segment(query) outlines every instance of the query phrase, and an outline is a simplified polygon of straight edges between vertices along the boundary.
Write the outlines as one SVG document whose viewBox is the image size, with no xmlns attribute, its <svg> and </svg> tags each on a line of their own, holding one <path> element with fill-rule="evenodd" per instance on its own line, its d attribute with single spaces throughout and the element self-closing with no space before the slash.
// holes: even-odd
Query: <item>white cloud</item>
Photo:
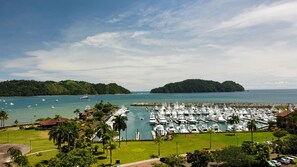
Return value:
<svg viewBox="0 0 297 167">
<path fill-rule="evenodd" d="M 234 17 L 229 20 L 223 22 L 218 26 L 214 29 L 216 30 L 220 29 L 237 28 L 243 28 L 255 26 L 263 24 L 277 23 L 286 22 L 296 24 L 297 22 L 297 1 L 285 1 L 281 2 L 282 1 L 267 5 L 262 5 L 248 9 L 244 12 Z"/>
<path fill-rule="evenodd" d="M 101 28 L 95 33 L 86 33 L 83 39 L 78 39 L 53 45 L 49 50 L 42 49 L 28 52 L 21 58 L 9 60 L 1 63 L 2 68 L 13 76 L 42 80 L 57 80 L 72 79 L 106 83 L 115 82 L 132 90 L 146 90 L 163 85 L 169 82 L 179 81 L 190 78 L 198 78 L 222 81 L 233 80 L 242 84 L 247 88 L 296 88 L 297 82 L 296 76 L 297 68 L 295 64 L 297 51 L 297 41 L 282 30 L 290 29 L 289 33 L 294 32 L 294 27 L 284 27 L 272 32 L 273 26 L 260 31 L 258 29 L 242 31 L 236 28 L 248 27 L 274 22 L 285 21 L 297 25 L 295 18 L 297 12 L 291 10 L 297 4 L 293 1 L 285 1 L 253 7 L 246 6 L 241 9 L 244 13 L 234 16 L 228 21 L 223 22 L 216 31 L 208 31 L 213 27 L 234 13 L 229 14 L 225 8 L 221 9 L 215 0 L 210 3 L 200 4 L 191 3 L 172 9 L 160 9 L 156 7 L 149 8 L 136 15 L 131 14 L 133 10 L 118 16 L 109 18 L 117 18 L 109 20 L 109 24 L 118 23 L 124 24 L 125 21 L 133 18 L 126 27 L 117 27 L 112 30 L 107 30 L 103 32 Z M 88 32 L 88 27 L 71 28 L 66 34 L 71 37 L 73 33 Z M 217 14 L 207 15 L 211 9 L 216 9 Z M 231 0 L 227 3 L 236 2 Z"/>
</svg>

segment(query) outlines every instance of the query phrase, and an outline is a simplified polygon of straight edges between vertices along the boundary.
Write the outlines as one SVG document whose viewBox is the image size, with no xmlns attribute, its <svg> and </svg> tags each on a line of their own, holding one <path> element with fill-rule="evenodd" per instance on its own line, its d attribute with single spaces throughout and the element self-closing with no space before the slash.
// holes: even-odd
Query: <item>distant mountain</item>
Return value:
<svg viewBox="0 0 297 167">
<path fill-rule="evenodd" d="M 222 83 L 221 83 L 214 81 L 209 80 L 193 79 L 189 79 L 180 82 L 170 83 L 162 87 L 152 89 L 150 92 L 153 93 L 187 93 L 206 92 L 227 92 L 244 91 L 244 87 L 239 84 L 234 82 L 235 81 L 226 81 Z"/>
<path fill-rule="evenodd" d="M 90 83 L 82 81 L 78 81 L 68 80 L 58 82 L 50 81 L 40 82 L 42 81 L 26 80 L 12 80 L 0 82 L 0 96 L 26 96 L 49 95 L 77 95 L 90 94 L 88 95 L 97 94 L 128 94 L 132 92 L 125 88 L 114 83 L 106 84 L 99 83 L 97 84 Z"/>
</svg>

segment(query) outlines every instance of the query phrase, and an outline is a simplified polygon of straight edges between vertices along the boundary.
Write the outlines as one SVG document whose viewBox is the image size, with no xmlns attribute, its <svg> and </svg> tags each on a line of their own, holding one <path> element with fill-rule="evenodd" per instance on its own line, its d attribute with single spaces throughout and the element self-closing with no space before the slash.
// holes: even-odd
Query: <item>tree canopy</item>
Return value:
<svg viewBox="0 0 297 167">
<path fill-rule="evenodd" d="M 72 95 L 95 94 L 127 94 L 131 92 L 125 88 L 114 83 L 106 84 L 99 83 L 97 84 L 90 83 L 82 81 L 78 81 L 68 80 L 58 82 L 50 81 L 40 82 L 42 81 L 28 80 L 12 80 L 0 82 L 0 96 L 26 96 L 49 95 Z"/>
<path fill-rule="evenodd" d="M 193 79 L 189 79 L 180 82 L 170 83 L 162 87 L 152 89 L 150 93 L 186 93 L 205 92 L 227 92 L 244 91 L 244 87 L 239 84 L 232 81 L 226 81 L 222 83 L 221 83 L 214 81 L 209 80 Z"/>
</svg>

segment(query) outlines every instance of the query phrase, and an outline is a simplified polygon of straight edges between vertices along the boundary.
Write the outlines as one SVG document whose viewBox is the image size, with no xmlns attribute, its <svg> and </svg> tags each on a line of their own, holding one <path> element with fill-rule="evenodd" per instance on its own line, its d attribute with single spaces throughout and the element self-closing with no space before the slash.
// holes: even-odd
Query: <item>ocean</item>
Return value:
<svg viewBox="0 0 297 167">
<path fill-rule="evenodd" d="M 94 104 L 101 101 L 108 102 L 120 106 L 125 105 L 130 111 L 127 115 L 128 117 L 127 128 L 127 139 L 134 139 L 137 129 L 140 133 L 140 139 L 151 139 L 151 131 L 153 127 L 149 124 L 149 113 L 145 107 L 141 107 L 129 106 L 133 103 L 140 102 L 191 102 L 220 103 L 236 103 L 234 102 L 245 103 L 297 103 L 297 90 L 293 89 L 291 90 L 251 90 L 243 92 L 217 93 L 190 93 L 168 94 L 151 94 L 148 92 L 133 92 L 132 94 L 116 95 L 89 95 L 89 99 L 81 99 L 80 96 L 43 96 L 21 97 L 0 97 L 0 108 L 8 112 L 10 118 L 4 123 L 7 125 L 13 125 L 16 118 L 20 124 L 35 122 L 36 119 L 44 117 L 53 117 L 57 114 L 69 118 L 75 118 L 74 110 L 79 108 L 82 112 L 87 105 L 94 106 Z M 124 131 L 124 134 L 124 139 L 126 134 Z"/>
</svg>

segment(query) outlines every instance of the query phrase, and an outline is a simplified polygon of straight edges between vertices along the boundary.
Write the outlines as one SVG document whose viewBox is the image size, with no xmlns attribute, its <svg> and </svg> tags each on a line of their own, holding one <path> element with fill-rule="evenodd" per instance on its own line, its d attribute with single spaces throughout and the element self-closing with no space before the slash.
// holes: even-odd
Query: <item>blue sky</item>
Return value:
<svg viewBox="0 0 297 167">
<path fill-rule="evenodd" d="M 0 0 L 0 80 L 22 79 L 49 80 L 57 81 L 66 79 L 81 80 L 96 83 L 108 83 L 115 82 L 131 90 L 148 90 L 172 82 L 193 78 L 197 78 L 220 81 L 233 80 L 241 84 L 247 89 L 272 89 L 297 88 L 297 65 L 297 1 L 291 0 L 199 0 L 192 1 L 168 0 L 154 0 L 150 1 L 128 0 L 124 1 L 114 0 L 87 1 L 65 0 L 28 0 L 24 1 L 10 0 Z"/>
</svg>

